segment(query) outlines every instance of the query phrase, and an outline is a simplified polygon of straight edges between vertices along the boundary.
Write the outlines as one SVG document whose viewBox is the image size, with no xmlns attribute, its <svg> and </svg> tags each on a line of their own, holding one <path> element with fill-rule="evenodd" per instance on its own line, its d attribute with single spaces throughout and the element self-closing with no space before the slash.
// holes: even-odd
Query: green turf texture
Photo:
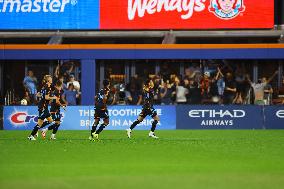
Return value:
<svg viewBox="0 0 284 189">
<path fill-rule="evenodd" d="M 40 138 L 36 141 L 30 141 L 26 139 L 30 131 L 0 131 L 0 189 L 32 189 L 36 188 L 45 189 L 59 188 L 63 189 L 88 188 L 122 188 L 127 189 L 162 188 L 166 189 L 180 188 L 241 189 L 247 188 L 252 189 L 280 189 L 284 188 L 284 130 L 178 130 L 176 131 L 156 131 L 160 138 L 156 140 L 147 137 L 148 131 L 133 131 L 133 139 L 127 139 L 125 131 L 104 131 L 100 136 L 101 142 L 89 142 L 88 137 L 88 131 L 58 131 L 57 141 L 44 140 Z"/>
</svg>

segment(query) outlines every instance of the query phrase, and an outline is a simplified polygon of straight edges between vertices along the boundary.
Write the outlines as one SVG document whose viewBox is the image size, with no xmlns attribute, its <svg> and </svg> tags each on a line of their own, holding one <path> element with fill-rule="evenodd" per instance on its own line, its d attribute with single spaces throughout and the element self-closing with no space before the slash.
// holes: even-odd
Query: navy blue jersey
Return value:
<svg viewBox="0 0 284 189">
<path fill-rule="evenodd" d="M 107 104 L 107 90 L 105 89 L 100 89 L 98 93 L 96 94 L 95 103 L 95 107 L 96 109 L 105 110 L 107 109 L 106 102 Z"/>
<path fill-rule="evenodd" d="M 60 110 L 60 104 L 59 105 L 56 101 L 56 99 L 54 99 L 51 101 L 51 105 L 50 112 L 59 112 Z M 64 104 L 63 99 L 62 101 L 63 90 L 61 90 L 55 89 L 52 94 L 52 96 L 54 96 L 58 98 L 59 98 L 60 103 L 62 104 Z"/>
<path fill-rule="evenodd" d="M 52 91 L 51 87 L 45 86 L 40 90 L 39 94 L 40 92 L 40 94 L 38 98 L 38 108 L 40 109 L 44 109 L 48 108 L 49 100 L 47 100 L 46 101 L 45 96 L 48 95 L 50 96 Z"/>
<path fill-rule="evenodd" d="M 154 95 L 155 95 L 154 90 L 155 89 L 149 89 L 149 91 L 143 90 L 143 94 L 142 92 L 143 98 L 143 103 L 144 101 L 143 105 L 143 108 L 147 108 L 148 109 L 153 107 Z"/>
</svg>

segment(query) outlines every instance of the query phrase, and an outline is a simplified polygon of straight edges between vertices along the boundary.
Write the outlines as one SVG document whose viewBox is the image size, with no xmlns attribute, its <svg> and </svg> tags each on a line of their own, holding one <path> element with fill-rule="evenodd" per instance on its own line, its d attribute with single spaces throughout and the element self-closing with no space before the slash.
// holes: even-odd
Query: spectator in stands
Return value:
<svg viewBox="0 0 284 189">
<path fill-rule="evenodd" d="M 73 71 L 75 66 L 74 62 L 72 61 L 64 61 L 66 62 L 61 62 L 61 64 L 58 64 L 58 70 L 59 74 L 58 72 L 59 75 L 63 75 L 65 79 L 68 79 Z"/>
<path fill-rule="evenodd" d="M 249 77 L 250 79 L 249 75 L 246 75 L 243 85 L 244 90 L 243 91 L 242 97 L 243 101 L 243 104 L 254 104 L 255 98 L 254 90 L 252 86 Z"/>
<path fill-rule="evenodd" d="M 187 100 L 189 104 L 201 104 L 202 99 L 201 94 L 201 90 L 198 86 L 198 82 L 196 81 L 193 80 L 195 79 L 190 79 L 189 82 L 188 96 L 188 100 Z"/>
<path fill-rule="evenodd" d="M 125 85 L 123 84 L 118 84 L 114 87 L 116 88 L 116 92 L 114 96 L 114 100 L 112 104 L 115 105 L 115 104 L 118 105 L 126 105 L 128 104 L 133 100 L 131 96 L 130 92 L 125 89 Z"/>
<path fill-rule="evenodd" d="M 272 101 L 273 89 L 270 83 L 267 83 L 264 87 L 264 95 L 263 97 L 265 106 L 266 105 L 272 105 Z M 267 82 L 265 77 L 264 79 L 263 77 L 262 82 Z"/>
<path fill-rule="evenodd" d="M 264 97 L 264 90 L 266 85 L 271 82 L 273 78 L 277 75 L 278 71 L 277 71 L 267 80 L 264 76 L 261 80 L 260 78 L 257 83 L 254 83 L 250 81 L 251 84 L 254 90 L 255 98 L 255 104 L 260 105 L 265 105 L 266 103 Z"/>
<path fill-rule="evenodd" d="M 129 88 L 131 89 L 129 89 L 130 95 L 129 104 L 132 105 L 140 105 L 142 102 L 142 94 L 140 89 L 136 87 L 136 85 L 135 84 L 131 84 Z"/>
<path fill-rule="evenodd" d="M 232 73 L 228 72 L 226 75 L 225 82 L 225 86 L 223 99 L 223 103 L 226 104 L 232 104 L 236 96 L 236 82 L 234 81 Z"/>
<path fill-rule="evenodd" d="M 217 69 L 217 73 L 215 78 L 216 78 L 217 81 L 218 93 L 221 98 L 223 97 L 223 95 L 225 87 L 224 75 L 222 73 L 219 67 Z"/>
<path fill-rule="evenodd" d="M 218 89 L 218 82 L 219 76 L 220 74 L 218 70 L 216 74 L 213 78 L 210 83 L 209 90 L 209 95 L 211 98 L 211 102 L 214 104 L 219 104 L 220 100 L 220 97 Z"/>
<path fill-rule="evenodd" d="M 241 92 L 236 92 L 236 95 L 234 101 L 233 99 L 233 104 L 238 104 L 239 105 L 243 104 L 243 100 L 242 97 Z"/>
<path fill-rule="evenodd" d="M 201 70 L 199 64 L 200 63 L 193 63 L 192 66 L 188 67 L 190 68 L 185 69 L 185 75 L 187 79 L 194 79 L 195 81 L 199 81 L 199 79 L 201 75 Z"/>
<path fill-rule="evenodd" d="M 176 103 L 179 104 L 185 104 L 187 103 L 187 99 L 186 96 L 188 93 L 188 89 L 184 87 L 184 81 L 180 81 L 177 77 L 176 88 Z"/>
<path fill-rule="evenodd" d="M 68 106 L 72 105 L 76 105 L 77 104 L 76 102 L 76 98 L 78 98 L 79 94 L 78 95 L 78 91 L 74 90 L 74 86 L 71 82 L 68 86 L 68 90 L 65 91 L 63 95 L 65 97 L 65 101 L 66 101 Z"/>
<path fill-rule="evenodd" d="M 34 75 L 33 71 L 29 70 L 28 73 L 28 75 L 24 78 L 23 83 L 24 86 L 27 90 L 29 94 L 31 104 L 34 104 L 36 100 L 37 88 L 37 79 Z"/>
<path fill-rule="evenodd" d="M 71 74 L 69 78 L 69 82 L 67 84 L 67 88 L 69 88 L 69 85 L 72 83 L 74 87 L 74 91 L 75 89 L 78 93 L 80 90 L 80 83 L 79 82 L 75 80 L 75 78 L 73 74 Z"/>
<path fill-rule="evenodd" d="M 201 93 L 203 100 L 207 100 L 209 96 L 209 89 L 211 81 L 210 78 L 210 72 L 206 71 L 201 79 L 200 82 Z"/>
<path fill-rule="evenodd" d="M 63 91 L 66 91 L 67 90 L 67 86 L 64 80 L 64 76 L 62 75 L 60 76 L 59 77 L 60 82 L 61 80 L 62 86 Z"/>
<path fill-rule="evenodd" d="M 163 83 L 160 90 L 161 104 L 164 105 L 168 105 L 172 104 L 171 96 L 173 91 L 172 90 L 171 86 L 169 82 L 169 80 L 165 81 L 167 82 L 163 82 Z"/>
<path fill-rule="evenodd" d="M 63 85 L 62 86 L 62 87 L 64 91 L 67 90 L 67 86 L 65 82 L 65 79 L 63 74 L 60 74 L 60 64 L 58 63 L 55 70 L 54 75 L 53 83 L 56 83 L 59 79 Z"/>
<path fill-rule="evenodd" d="M 20 104 L 23 105 L 30 105 L 31 101 L 30 103 L 30 96 L 28 90 L 26 89 L 24 93 L 24 97 L 21 99 Z"/>
<path fill-rule="evenodd" d="M 160 91 L 162 82 L 161 77 L 160 75 L 156 75 L 154 78 L 154 88 L 155 92 L 154 97 L 154 104 L 161 104 L 161 98 Z"/>
<path fill-rule="evenodd" d="M 245 92 L 244 91 L 244 87 L 245 75 L 245 70 L 243 64 L 242 66 L 238 64 L 236 64 L 235 77 L 236 85 L 237 93 L 239 94 L 239 98 L 241 98 L 241 93 Z"/>
</svg>

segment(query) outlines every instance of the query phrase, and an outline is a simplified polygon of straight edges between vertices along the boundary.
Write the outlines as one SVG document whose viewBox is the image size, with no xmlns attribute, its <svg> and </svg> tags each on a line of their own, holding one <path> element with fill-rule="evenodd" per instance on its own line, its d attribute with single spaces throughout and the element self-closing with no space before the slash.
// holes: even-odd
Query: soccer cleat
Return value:
<svg viewBox="0 0 284 189">
<path fill-rule="evenodd" d="M 131 131 L 133 130 L 129 129 L 126 129 L 127 134 L 128 138 L 131 138 Z"/>
<path fill-rule="evenodd" d="M 92 133 L 90 137 L 89 138 L 90 142 L 91 141 L 99 140 L 99 135 L 95 133 Z"/>
<path fill-rule="evenodd" d="M 46 137 L 46 133 L 48 130 L 48 128 L 45 128 L 44 130 L 43 128 L 41 134 L 43 139 L 47 138 Z"/>
<path fill-rule="evenodd" d="M 154 132 L 151 131 L 149 134 L 149 137 L 157 139 L 160 138 L 156 136 Z"/>
<path fill-rule="evenodd" d="M 93 136 L 94 141 L 95 140 L 99 140 L 99 135 L 94 133 Z"/>
<path fill-rule="evenodd" d="M 55 135 L 56 134 L 52 134 L 50 138 L 50 140 L 56 140 Z"/>
<path fill-rule="evenodd" d="M 28 139 L 29 140 L 35 141 L 37 139 L 33 136 L 29 136 Z"/>
</svg>

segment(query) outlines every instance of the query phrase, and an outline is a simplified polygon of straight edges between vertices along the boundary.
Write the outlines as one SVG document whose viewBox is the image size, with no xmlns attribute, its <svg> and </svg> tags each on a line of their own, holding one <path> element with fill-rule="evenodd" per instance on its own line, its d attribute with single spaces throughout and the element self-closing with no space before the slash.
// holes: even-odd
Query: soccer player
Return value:
<svg viewBox="0 0 284 189">
<path fill-rule="evenodd" d="M 152 80 L 151 79 L 147 79 L 145 84 L 143 87 L 143 97 L 144 103 L 142 107 L 142 111 L 139 115 L 138 119 L 135 121 L 133 123 L 130 127 L 129 129 L 126 129 L 128 138 L 131 138 L 131 133 L 134 128 L 141 122 L 142 122 L 147 115 L 151 116 L 154 120 L 152 123 L 151 131 L 149 133 L 149 137 L 155 138 L 156 139 L 158 138 L 155 134 L 154 132 L 156 128 L 156 126 L 159 120 L 159 118 L 156 111 L 153 106 L 154 96 L 154 84 Z"/>
<path fill-rule="evenodd" d="M 56 97 L 51 97 L 51 93 L 52 91 L 51 87 L 52 83 L 52 77 L 49 75 L 45 75 L 42 82 L 43 86 L 39 93 L 38 95 L 37 93 L 38 101 L 38 111 L 39 113 L 37 125 L 35 126 L 30 135 L 28 138 L 30 140 L 36 140 L 36 138 L 35 137 L 39 129 L 42 128 L 44 121 L 44 119 L 47 119 L 49 123 L 52 123 L 53 121 L 48 108 L 48 103 L 49 105 L 50 100 L 56 99 Z"/>
<path fill-rule="evenodd" d="M 93 126 L 92 125 L 91 135 L 89 138 L 89 139 L 94 141 L 99 139 L 99 135 L 103 130 L 109 123 L 109 117 L 107 107 L 107 100 L 110 89 L 110 83 L 108 80 L 104 80 L 103 83 L 103 88 L 99 90 L 95 97 L 95 111 L 94 118 L 95 120 Z M 97 129 L 100 119 L 103 119 L 103 122 L 98 129 Z"/>
<path fill-rule="evenodd" d="M 60 107 L 66 108 L 66 103 L 62 96 L 63 96 L 63 88 L 62 90 L 63 83 L 59 80 L 58 80 L 55 85 L 55 88 L 53 92 L 53 96 L 57 98 L 51 101 L 50 115 L 51 114 L 53 121 L 54 119 L 54 124 L 42 130 L 42 137 L 45 138 L 48 130 L 53 130 L 50 139 L 52 140 L 56 140 L 55 135 L 57 132 L 61 122 L 61 118 Z"/>
</svg>

